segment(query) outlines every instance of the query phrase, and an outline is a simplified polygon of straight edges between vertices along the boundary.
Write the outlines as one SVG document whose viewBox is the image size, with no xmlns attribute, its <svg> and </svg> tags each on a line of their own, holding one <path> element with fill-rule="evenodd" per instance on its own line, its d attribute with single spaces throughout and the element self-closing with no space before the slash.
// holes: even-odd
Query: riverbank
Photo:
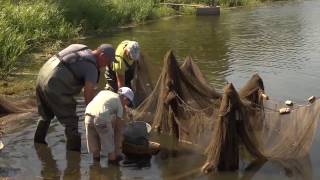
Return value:
<svg viewBox="0 0 320 180">
<path fill-rule="evenodd" d="M 19 1 L 4 0 L 4 3 L 0 5 L 1 10 L 0 23 L 0 28 L 5 30 L 0 32 L 0 94 L 12 95 L 16 95 L 33 93 L 35 83 L 36 75 L 41 64 L 55 52 L 67 44 L 74 42 L 82 42 L 81 37 L 86 36 L 101 36 L 112 35 L 112 32 L 118 31 L 120 26 L 132 26 L 165 17 L 169 17 L 178 13 L 166 6 L 160 6 L 158 1 L 148 0 L 137 0 L 124 3 L 124 1 L 118 0 L 109 1 L 103 0 L 82 0 L 75 2 L 75 0 L 59 1 L 32 0 L 33 1 L 17 0 Z M 184 8 L 181 13 L 193 14 L 193 10 L 189 8 Z M 207 3 L 210 1 L 197 1 L 197 3 Z M 184 3 L 191 3 L 189 1 L 185 0 Z M 224 1 L 219 1 L 222 6 Z M 239 3 L 236 5 L 241 5 L 244 3 Z"/>
<path fill-rule="evenodd" d="M 128 2 L 117 0 L 108 1 L 106 0 L 75 0 L 57 1 L 35 0 L 30 1 L 20 0 L 16 1 L 4 0 L 0 7 L 1 11 L 0 18 L 0 94 L 12 95 L 27 91 L 32 91 L 35 83 L 35 75 L 38 71 L 39 66 L 53 53 L 66 44 L 80 41 L 80 37 L 87 36 L 92 36 L 109 35 L 117 27 L 127 24 L 138 24 L 150 19 L 156 19 L 160 17 L 173 15 L 175 11 L 168 8 L 160 7 L 152 0 L 139 0 Z M 22 74 L 29 74 L 23 77 Z"/>
</svg>

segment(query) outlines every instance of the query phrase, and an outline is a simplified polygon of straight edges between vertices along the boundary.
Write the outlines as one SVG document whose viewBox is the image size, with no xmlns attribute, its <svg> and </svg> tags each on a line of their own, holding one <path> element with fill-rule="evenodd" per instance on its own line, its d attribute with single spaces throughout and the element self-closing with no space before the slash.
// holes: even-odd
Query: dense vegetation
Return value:
<svg viewBox="0 0 320 180">
<path fill-rule="evenodd" d="M 159 18 L 159 17 L 172 15 L 176 13 L 173 9 L 159 4 L 162 2 L 187 3 L 193 3 L 212 4 L 229 6 L 236 5 L 241 5 L 253 0 L 161 0 L 0 0 L 0 80 L 6 79 L 10 73 L 14 72 L 19 64 L 26 61 L 21 61 L 22 57 L 38 48 L 49 47 L 58 47 L 61 42 L 76 38 L 82 35 L 92 32 L 96 34 L 100 32 L 104 32 L 114 27 L 125 24 L 134 23 L 140 23 L 146 20 Z M 186 7 L 185 12 L 191 12 Z"/>
<path fill-rule="evenodd" d="M 139 23 L 149 19 L 154 19 L 162 16 L 175 14 L 174 10 L 167 7 L 159 7 L 159 1 L 153 0 L 71 0 L 0 0 L 0 79 L 6 79 L 10 73 L 14 72 L 21 56 L 38 48 L 48 46 L 52 46 L 62 41 L 75 38 L 81 35 L 91 32 L 97 33 L 106 31 L 113 27 L 130 23 Z"/>
</svg>

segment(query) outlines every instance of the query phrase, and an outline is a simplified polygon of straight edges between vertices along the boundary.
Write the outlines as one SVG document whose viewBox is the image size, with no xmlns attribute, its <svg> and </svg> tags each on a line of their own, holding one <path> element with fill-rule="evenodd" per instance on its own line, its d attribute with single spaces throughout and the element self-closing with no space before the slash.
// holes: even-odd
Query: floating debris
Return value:
<svg viewBox="0 0 320 180">
<path fill-rule="evenodd" d="M 290 113 L 290 108 L 280 108 L 279 111 L 280 114 L 285 114 Z"/>
<path fill-rule="evenodd" d="M 289 100 L 285 101 L 285 104 L 288 106 L 292 106 L 293 104 L 293 102 Z"/>
<path fill-rule="evenodd" d="M 315 100 L 316 99 L 315 96 L 312 96 L 308 98 L 308 101 L 311 103 L 313 103 Z"/>
</svg>

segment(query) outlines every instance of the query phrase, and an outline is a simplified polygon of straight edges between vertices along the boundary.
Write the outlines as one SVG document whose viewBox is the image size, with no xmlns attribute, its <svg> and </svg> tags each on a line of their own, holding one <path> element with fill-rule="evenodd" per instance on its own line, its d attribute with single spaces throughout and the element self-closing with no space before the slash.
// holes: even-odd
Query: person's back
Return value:
<svg viewBox="0 0 320 180">
<path fill-rule="evenodd" d="M 111 120 L 111 116 L 113 115 L 117 115 L 122 117 L 123 109 L 121 103 L 119 99 L 119 95 L 109 90 L 103 90 L 99 92 L 87 106 L 85 114 L 90 114 L 93 116 L 98 117 L 101 119 L 107 120 Z"/>
<path fill-rule="evenodd" d="M 40 70 L 37 82 L 37 86 L 46 86 L 46 90 L 51 91 L 56 94 L 61 93 L 69 95 L 74 95 L 79 94 L 83 86 L 85 81 L 89 81 L 96 84 L 98 77 L 98 71 L 96 67 L 96 60 L 91 51 L 87 46 L 79 44 L 72 44 L 52 57 Z"/>
</svg>

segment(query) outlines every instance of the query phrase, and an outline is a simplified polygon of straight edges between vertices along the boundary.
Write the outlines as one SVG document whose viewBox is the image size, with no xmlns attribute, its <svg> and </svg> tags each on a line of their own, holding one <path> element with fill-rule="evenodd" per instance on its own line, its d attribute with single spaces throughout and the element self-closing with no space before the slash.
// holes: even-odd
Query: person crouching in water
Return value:
<svg viewBox="0 0 320 180">
<path fill-rule="evenodd" d="M 100 91 L 88 105 L 85 112 L 85 119 L 86 135 L 88 151 L 93 154 L 93 161 L 100 161 L 100 153 L 108 155 L 108 162 L 112 164 L 118 164 L 117 156 L 116 152 L 120 151 L 116 145 L 114 134 L 122 130 L 116 128 L 114 129 L 116 121 L 122 121 L 123 119 L 124 108 L 126 108 L 133 101 L 134 95 L 131 89 L 127 87 L 120 87 L 117 94 L 107 88 L 104 90 Z"/>
</svg>

